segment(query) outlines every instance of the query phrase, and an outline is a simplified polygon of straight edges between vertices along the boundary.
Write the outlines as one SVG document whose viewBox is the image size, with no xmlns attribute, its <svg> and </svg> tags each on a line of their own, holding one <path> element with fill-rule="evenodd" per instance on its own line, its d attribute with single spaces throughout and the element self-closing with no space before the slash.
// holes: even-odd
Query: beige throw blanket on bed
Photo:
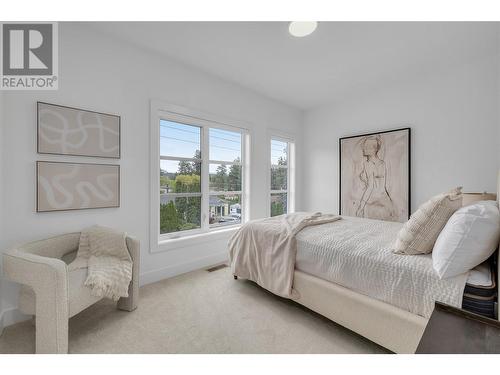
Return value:
<svg viewBox="0 0 500 375">
<path fill-rule="evenodd" d="M 288 298 L 296 297 L 295 293 L 292 288 L 293 284 L 293 276 L 297 249 L 295 237 L 302 229 L 308 226 L 322 224 L 338 220 L 341 216 L 316 213 L 298 212 L 280 216 L 252 221 L 242 226 L 229 240 L 229 253 L 232 272 L 235 276 L 251 280 L 275 294 Z"/>
<path fill-rule="evenodd" d="M 121 297 L 128 297 L 128 288 L 132 278 L 132 261 L 126 243 L 126 233 L 99 226 L 93 226 L 82 231 L 76 259 L 68 266 L 69 270 L 81 268 L 88 268 L 88 275 L 84 285 L 91 289 L 92 295 L 99 297 L 105 297 L 116 301 Z"/>
</svg>

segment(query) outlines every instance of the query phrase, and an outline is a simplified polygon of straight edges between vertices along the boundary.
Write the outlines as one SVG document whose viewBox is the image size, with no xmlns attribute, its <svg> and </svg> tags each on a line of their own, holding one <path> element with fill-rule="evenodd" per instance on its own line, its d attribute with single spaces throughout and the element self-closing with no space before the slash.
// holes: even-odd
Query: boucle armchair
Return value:
<svg viewBox="0 0 500 375">
<path fill-rule="evenodd" d="M 68 319 L 100 300 L 101 298 L 91 295 L 90 289 L 83 285 L 87 275 L 87 269 L 77 269 L 68 271 L 67 266 L 76 256 L 80 237 L 80 232 L 62 235 L 44 240 L 32 242 L 5 252 L 3 256 L 3 268 L 5 276 L 22 285 L 19 296 L 19 310 L 28 315 L 35 315 L 36 329 L 36 353 L 68 353 Z M 120 299 L 117 304 L 117 308 L 128 311 L 132 311 L 137 307 L 139 287 L 138 280 L 139 273 L 140 245 L 139 241 L 131 237 L 126 237 L 126 244 L 133 262 L 132 280 L 129 286 L 129 297 Z"/>
</svg>

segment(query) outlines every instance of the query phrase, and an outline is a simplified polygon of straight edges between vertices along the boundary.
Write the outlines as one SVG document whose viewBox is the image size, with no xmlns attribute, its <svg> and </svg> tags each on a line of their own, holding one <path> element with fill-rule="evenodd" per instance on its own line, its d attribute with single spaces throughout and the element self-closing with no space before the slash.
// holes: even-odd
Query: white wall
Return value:
<svg viewBox="0 0 500 375">
<path fill-rule="evenodd" d="M 223 260 L 226 256 L 226 239 L 156 254 L 149 253 L 149 134 L 150 98 L 159 99 L 171 103 L 251 123 L 252 147 L 251 218 L 266 216 L 266 185 L 262 183 L 267 175 L 267 135 L 270 128 L 298 135 L 301 118 L 299 111 L 265 98 L 238 86 L 111 38 L 80 25 L 60 23 L 59 65 L 60 69 L 59 91 L 49 92 L 8 92 L 5 96 L 5 117 L 4 136 L 1 150 L 3 158 L 2 171 L 4 206 L 2 212 L 0 250 L 15 244 L 67 232 L 78 231 L 94 223 L 120 228 L 138 237 L 142 245 L 141 266 L 142 282 L 149 282 Z M 121 208 L 45 213 L 35 213 L 35 160 L 61 160 L 88 161 L 92 159 L 73 157 L 47 157 L 36 154 L 36 100 L 119 114 L 122 120 Z M 11 287 L 1 295 L 4 309 L 16 306 L 15 288 Z"/>
<path fill-rule="evenodd" d="M 0 91 L 0 148 L 3 144 L 4 112 L 4 91 Z M 3 193 L 4 179 L 2 173 L 4 169 L 2 168 L 3 157 L 3 153 L 0 151 L 0 213 L 4 211 L 3 208 L 4 195 Z M 2 260 L 0 256 L 0 334 L 2 333 L 3 325 L 3 304 L 1 296 L 3 295 L 3 286 L 1 274 Z M 0 238 L 2 238 L 4 234 L 2 216 L 0 216 Z"/>
<path fill-rule="evenodd" d="M 498 54 L 465 65 L 437 72 L 433 75 L 409 78 L 394 87 L 382 87 L 375 92 L 367 93 L 359 92 L 343 102 L 334 103 L 307 112 L 304 119 L 303 176 L 303 207 L 308 210 L 318 210 L 338 213 L 338 137 L 406 126 L 412 127 L 412 181 L 411 186 L 413 211 L 422 203 L 433 195 L 456 186 L 463 186 L 465 191 L 495 191 L 497 171 L 500 165 L 499 156 L 499 83 Z"/>
</svg>

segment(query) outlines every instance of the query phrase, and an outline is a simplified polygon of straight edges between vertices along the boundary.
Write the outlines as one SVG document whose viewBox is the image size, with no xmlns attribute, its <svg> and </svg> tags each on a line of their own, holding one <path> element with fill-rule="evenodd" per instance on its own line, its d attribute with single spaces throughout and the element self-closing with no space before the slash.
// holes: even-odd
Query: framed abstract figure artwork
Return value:
<svg viewBox="0 0 500 375">
<path fill-rule="evenodd" d="M 411 131 L 409 127 L 367 134 L 344 137 L 339 139 L 340 182 L 339 191 L 339 209 L 341 215 L 368 218 L 389 221 L 404 222 L 408 220 L 410 213 L 410 157 Z"/>
<path fill-rule="evenodd" d="M 103 208 L 120 207 L 120 165 L 55 162 L 38 161 L 36 166 L 37 172 L 37 191 L 36 208 L 37 212 L 72 210 L 95 208 Z"/>
<path fill-rule="evenodd" d="M 37 151 L 41 154 L 51 154 L 111 158 L 120 158 L 120 116 L 45 103 L 37 102 Z"/>
</svg>

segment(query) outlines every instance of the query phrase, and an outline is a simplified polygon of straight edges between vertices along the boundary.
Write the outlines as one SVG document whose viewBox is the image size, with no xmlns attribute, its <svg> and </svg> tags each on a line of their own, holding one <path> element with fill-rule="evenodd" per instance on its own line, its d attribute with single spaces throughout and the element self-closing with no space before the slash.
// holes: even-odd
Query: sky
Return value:
<svg viewBox="0 0 500 375">
<path fill-rule="evenodd" d="M 183 157 L 192 158 L 195 154 L 196 150 L 200 150 L 201 128 L 196 126 L 182 124 L 164 120 L 160 120 L 160 151 L 161 155 L 175 157 Z M 225 161 L 230 162 L 241 157 L 241 134 L 237 132 L 233 132 L 219 129 L 209 129 L 209 148 L 210 160 Z M 172 162 L 162 163 L 162 167 L 165 166 L 168 172 L 176 172 L 178 163 L 173 161 Z M 217 170 L 218 164 L 210 164 L 210 172 L 213 173 Z"/>
<path fill-rule="evenodd" d="M 286 154 L 287 144 L 288 143 L 272 139 L 274 140 L 271 140 L 271 164 L 273 165 L 277 165 L 278 163 L 279 158 L 282 157 L 286 160 Z"/>
<path fill-rule="evenodd" d="M 183 124 L 161 119 L 160 122 L 160 154 L 164 156 L 191 158 L 195 155 L 196 150 L 200 150 L 201 128 L 196 126 Z M 210 160 L 223 161 L 231 162 L 237 158 L 241 158 L 241 147 L 242 135 L 237 132 L 211 128 L 209 131 L 209 148 Z M 271 161 L 273 165 L 278 163 L 280 157 L 286 157 L 286 143 L 272 139 L 271 144 Z M 162 161 L 161 167 L 169 172 L 173 173 L 177 172 L 178 162 L 174 161 Z M 209 168 L 210 173 L 215 173 L 219 164 L 211 164 Z"/>
</svg>

